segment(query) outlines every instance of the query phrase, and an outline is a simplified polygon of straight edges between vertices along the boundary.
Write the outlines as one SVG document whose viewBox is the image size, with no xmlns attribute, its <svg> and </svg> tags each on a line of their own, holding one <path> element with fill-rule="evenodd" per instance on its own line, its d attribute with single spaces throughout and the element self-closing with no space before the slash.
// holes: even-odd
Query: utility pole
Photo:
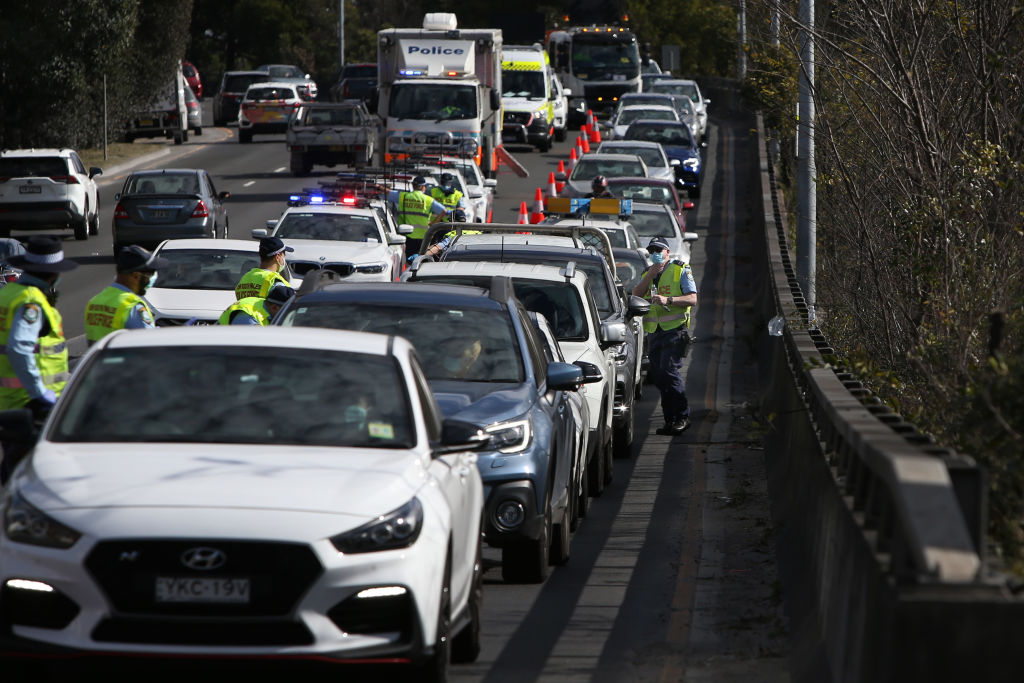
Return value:
<svg viewBox="0 0 1024 683">
<path fill-rule="evenodd" d="M 745 50 L 747 41 L 746 30 L 746 0 L 739 0 L 738 27 L 739 41 L 738 64 L 738 79 L 743 80 L 746 75 L 746 54 Z"/>
<path fill-rule="evenodd" d="M 781 0 L 772 0 L 771 23 L 770 27 L 771 45 L 775 48 L 779 48 L 780 44 L 780 4 Z M 776 130 L 771 131 L 770 155 L 773 163 L 778 164 L 780 159 L 781 147 L 779 140 L 779 132 Z"/>
<path fill-rule="evenodd" d="M 797 181 L 798 202 L 797 223 L 797 274 L 808 309 L 808 321 L 814 326 L 816 254 L 816 180 L 814 137 L 815 114 L 813 94 L 814 84 L 814 0 L 800 0 L 800 20 L 801 64 L 799 78 L 799 114 L 798 129 L 799 151 Z"/>
<path fill-rule="evenodd" d="M 345 10 L 344 8 L 345 0 L 339 0 L 339 79 L 340 77 L 340 73 L 343 68 L 345 63 L 344 58 L 344 20 Z"/>
</svg>

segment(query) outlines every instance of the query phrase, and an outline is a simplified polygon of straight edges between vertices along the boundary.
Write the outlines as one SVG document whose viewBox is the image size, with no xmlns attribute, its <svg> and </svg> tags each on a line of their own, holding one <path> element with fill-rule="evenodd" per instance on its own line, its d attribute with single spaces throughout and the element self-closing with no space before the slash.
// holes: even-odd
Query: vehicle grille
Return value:
<svg viewBox="0 0 1024 683">
<path fill-rule="evenodd" d="M 314 643 L 314 637 L 302 622 L 278 620 L 253 622 L 244 620 L 219 620 L 215 622 L 192 619 L 172 619 L 162 618 L 158 620 L 116 617 L 102 620 L 93 631 L 92 637 L 95 641 L 146 644 L 226 646 L 307 645 Z"/>
<path fill-rule="evenodd" d="M 347 277 L 354 272 L 354 264 L 348 263 L 318 263 L 289 261 L 289 265 L 294 273 L 298 276 L 304 278 L 309 274 L 319 270 L 326 270 L 331 271 L 337 274 L 341 277 Z"/>
<path fill-rule="evenodd" d="M 323 570 L 316 556 L 308 546 L 302 544 L 216 540 L 212 539 L 183 539 L 179 540 L 122 540 L 100 542 L 88 555 L 85 566 L 104 592 L 115 610 L 123 615 L 195 617 L 251 617 L 289 614 Z M 156 580 L 157 576 L 191 578 L 247 578 L 250 582 L 250 599 L 248 603 L 207 603 L 156 602 Z M 224 565 L 213 570 L 196 570 L 186 566 L 180 561 L 185 552 L 198 547 L 218 549 L 227 557 Z"/>
<path fill-rule="evenodd" d="M 531 113 L 527 112 L 521 112 L 505 111 L 503 120 L 505 124 L 515 124 L 528 125 L 532 117 Z"/>
</svg>

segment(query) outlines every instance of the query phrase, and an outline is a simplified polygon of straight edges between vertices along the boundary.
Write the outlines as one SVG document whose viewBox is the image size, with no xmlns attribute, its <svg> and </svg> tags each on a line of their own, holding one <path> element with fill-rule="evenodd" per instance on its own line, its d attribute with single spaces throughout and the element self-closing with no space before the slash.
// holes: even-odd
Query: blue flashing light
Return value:
<svg viewBox="0 0 1024 683">
<path fill-rule="evenodd" d="M 324 202 L 324 197 L 320 195 L 311 195 L 309 198 L 309 204 L 320 204 Z"/>
<path fill-rule="evenodd" d="M 424 71 L 420 70 L 405 69 L 399 71 L 400 76 L 420 76 L 424 75 Z"/>
<path fill-rule="evenodd" d="M 297 202 L 301 201 L 302 197 L 299 195 L 290 195 L 288 199 L 289 202 Z"/>
</svg>

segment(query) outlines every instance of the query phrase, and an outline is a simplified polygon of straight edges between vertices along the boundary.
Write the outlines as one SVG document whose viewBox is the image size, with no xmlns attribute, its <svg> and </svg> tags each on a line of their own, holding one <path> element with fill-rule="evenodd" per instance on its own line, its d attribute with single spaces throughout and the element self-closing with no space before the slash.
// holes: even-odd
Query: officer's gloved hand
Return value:
<svg viewBox="0 0 1024 683">
<path fill-rule="evenodd" d="M 407 259 L 408 262 L 411 263 L 420 255 L 418 254 L 414 254 L 410 256 Z"/>
<path fill-rule="evenodd" d="M 25 406 L 32 412 L 34 421 L 38 424 L 43 423 L 51 411 L 57 399 L 56 394 L 50 390 L 46 390 L 46 392 L 39 397 L 31 399 Z"/>
</svg>

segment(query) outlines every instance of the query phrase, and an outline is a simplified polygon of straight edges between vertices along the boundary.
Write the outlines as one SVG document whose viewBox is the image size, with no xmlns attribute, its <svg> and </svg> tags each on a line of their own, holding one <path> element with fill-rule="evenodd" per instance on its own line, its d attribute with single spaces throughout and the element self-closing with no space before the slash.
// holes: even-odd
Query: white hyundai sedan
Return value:
<svg viewBox="0 0 1024 683">
<path fill-rule="evenodd" d="M 141 657 L 193 658 L 407 665 L 420 668 L 416 680 L 443 679 L 448 660 L 472 661 L 479 650 L 482 485 L 471 449 L 487 446 L 487 436 L 474 426 L 443 420 L 411 345 L 404 338 L 312 328 L 240 328 L 218 326 L 115 333 L 100 341 L 87 353 L 31 451 L 17 466 L 3 494 L 0 547 L 0 618 L 7 652 L 110 659 Z M 18 432 L 18 413 L 1 415 L 7 436 Z"/>
</svg>

